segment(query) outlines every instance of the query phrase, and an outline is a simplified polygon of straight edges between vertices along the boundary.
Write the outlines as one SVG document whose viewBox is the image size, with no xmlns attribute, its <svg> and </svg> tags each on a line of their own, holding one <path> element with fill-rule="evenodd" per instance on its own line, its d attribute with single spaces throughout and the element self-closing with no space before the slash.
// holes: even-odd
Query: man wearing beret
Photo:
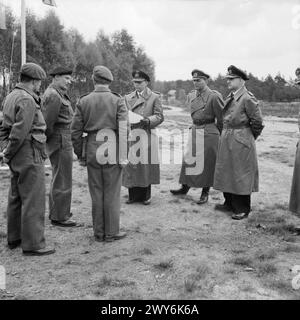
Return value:
<svg viewBox="0 0 300 320">
<path fill-rule="evenodd" d="M 160 184 L 160 171 L 158 155 L 159 148 L 156 134 L 155 133 L 155 128 L 164 121 L 162 105 L 159 94 L 152 91 L 148 88 L 148 86 L 150 79 L 149 75 L 139 69 L 132 72 L 133 82 L 135 90 L 131 93 L 125 96 L 125 101 L 128 109 L 142 117 L 138 125 L 133 126 L 136 129 L 143 129 L 147 140 L 143 146 L 148 150 L 139 150 L 143 155 L 147 154 L 149 158 L 134 164 L 130 158 L 130 152 L 129 155 L 129 162 L 124 171 L 123 178 L 123 186 L 127 187 L 129 192 L 129 198 L 126 204 L 130 204 L 136 202 L 141 202 L 145 205 L 149 205 L 151 201 L 151 184 Z"/>
<path fill-rule="evenodd" d="M 258 192 L 258 167 L 255 140 L 261 133 L 263 129 L 263 123 L 262 114 L 258 102 L 252 93 L 247 90 L 245 86 L 245 81 L 249 79 L 245 72 L 232 65 L 228 69 L 227 79 L 228 87 L 232 91 L 227 97 L 223 111 L 223 129 L 219 144 L 214 183 L 214 188 L 223 191 L 225 200 L 224 204 L 215 205 L 217 210 L 233 212 L 232 218 L 238 220 L 247 218 L 251 209 L 251 192 Z"/>
<path fill-rule="evenodd" d="M 113 76 L 110 70 L 104 66 L 96 66 L 93 71 L 94 91 L 81 97 L 77 104 L 76 109 L 71 128 L 72 132 L 72 139 L 75 153 L 81 161 L 82 159 L 83 139 L 83 133 L 87 133 L 86 158 L 89 189 L 92 200 L 92 211 L 93 225 L 95 240 L 100 242 L 105 241 L 109 242 L 121 239 L 126 236 L 126 232 L 120 232 L 120 197 L 123 167 L 126 163 L 127 153 L 117 152 L 122 149 L 121 143 L 126 148 L 128 128 L 128 112 L 123 98 L 118 94 L 111 91 L 109 86 L 113 80 Z"/>
<path fill-rule="evenodd" d="M 67 92 L 72 80 L 71 76 L 72 70 L 64 66 L 60 66 L 53 69 L 50 75 L 53 77 L 52 82 L 46 90 L 42 99 L 42 110 L 47 126 L 46 132 L 47 140 L 47 151 L 52 167 L 52 178 L 49 196 L 49 215 L 52 225 L 64 227 L 73 227 L 78 226 L 76 222 L 70 219 L 71 215 L 72 179 L 73 154 L 70 127 L 73 115 L 73 110 L 71 106 L 71 102 Z"/>
<path fill-rule="evenodd" d="M 195 165 L 189 165 L 183 160 L 179 182 L 182 184 L 181 189 L 169 190 L 175 195 L 187 193 L 191 187 L 202 188 L 202 192 L 198 204 L 203 204 L 208 201 L 209 191 L 213 185 L 214 175 L 218 145 L 221 129 L 222 131 L 222 111 L 224 103 L 222 96 L 219 92 L 210 89 L 207 84 L 209 78 L 209 75 L 202 71 L 196 69 L 191 72 L 195 89 L 188 95 L 187 100 L 190 109 L 193 122 L 191 134 L 192 141 L 190 145 L 194 150 L 196 146 L 197 136 L 201 139 L 198 133 L 200 129 L 204 130 L 204 164 L 203 171 L 195 176 L 187 173 L 187 168 L 191 167 L 195 167 Z"/>
<path fill-rule="evenodd" d="M 4 162 L 9 165 L 11 172 L 11 184 L 8 197 L 7 218 L 7 235 L 9 248 L 13 249 L 21 245 L 24 255 L 41 255 L 52 254 L 56 250 L 46 247 L 44 235 L 45 201 L 45 183 L 44 160 L 46 159 L 45 146 L 46 138 L 45 134 L 46 126 L 40 107 L 40 99 L 38 95 L 41 84 L 41 80 L 45 79 L 46 75 L 44 71 L 40 66 L 33 63 L 26 63 L 21 68 L 20 82 L 6 98 L 4 104 L 2 129 L 8 131 L 6 147 L 3 152 L 4 158 Z"/>
</svg>

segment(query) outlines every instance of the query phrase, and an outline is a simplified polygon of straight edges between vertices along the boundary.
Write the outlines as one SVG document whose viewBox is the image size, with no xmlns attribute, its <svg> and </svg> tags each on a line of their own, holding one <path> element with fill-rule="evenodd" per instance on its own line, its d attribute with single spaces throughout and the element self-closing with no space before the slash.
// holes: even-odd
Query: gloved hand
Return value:
<svg viewBox="0 0 300 320">
<path fill-rule="evenodd" d="M 139 123 L 142 128 L 145 129 L 149 129 L 150 127 L 150 120 L 147 118 L 145 118 L 139 121 L 141 122 Z"/>
</svg>

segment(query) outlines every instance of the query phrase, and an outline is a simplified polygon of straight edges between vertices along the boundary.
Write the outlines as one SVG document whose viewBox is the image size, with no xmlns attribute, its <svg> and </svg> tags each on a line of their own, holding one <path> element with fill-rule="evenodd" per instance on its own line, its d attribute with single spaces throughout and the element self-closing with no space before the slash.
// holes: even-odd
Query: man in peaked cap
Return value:
<svg viewBox="0 0 300 320">
<path fill-rule="evenodd" d="M 238 220 L 247 218 L 251 209 L 251 192 L 258 192 L 258 166 L 255 141 L 263 129 L 263 121 L 261 111 L 258 102 L 252 93 L 247 90 L 245 86 L 245 81 L 249 79 L 247 73 L 232 65 L 228 67 L 227 79 L 228 87 L 232 91 L 227 97 L 223 111 L 223 129 L 219 144 L 214 181 L 214 188 L 223 192 L 225 200 L 224 204 L 220 204 L 216 205 L 216 210 L 229 211 L 233 212 L 232 218 Z"/>
<path fill-rule="evenodd" d="M 200 145 L 200 139 L 203 139 L 202 132 L 204 132 L 204 166 L 202 172 L 193 175 L 188 173 L 188 168 L 193 167 L 195 168 L 195 164 L 190 165 L 183 161 L 179 182 L 182 185 L 180 189 L 170 190 L 173 195 L 187 194 L 187 193 L 191 187 L 202 188 L 202 192 L 199 200 L 197 203 L 201 205 L 208 201 L 209 191 L 213 184 L 216 159 L 220 134 L 222 127 L 222 111 L 224 103 L 222 96 L 219 92 L 210 89 L 207 84 L 209 77 L 210 76 L 203 71 L 196 69 L 191 72 L 195 89 L 188 94 L 187 100 L 191 113 L 193 124 L 190 130 L 191 136 L 191 140 L 188 144 L 192 149 L 196 150 L 196 142 Z M 203 154 L 203 150 L 199 151 Z"/>
<path fill-rule="evenodd" d="M 147 149 L 139 150 L 141 155 L 148 155 L 148 158 L 135 164 L 129 156 L 129 162 L 124 171 L 123 178 L 123 186 L 128 187 L 129 197 L 127 204 L 141 202 L 145 205 L 149 205 L 151 201 L 151 184 L 160 184 L 160 171 L 158 155 L 159 148 L 158 141 L 155 131 L 156 127 L 163 122 L 164 119 L 162 105 L 159 94 L 150 90 L 148 86 L 150 79 L 149 75 L 140 70 L 134 70 L 132 73 L 133 82 L 135 90 L 131 93 L 125 96 L 125 101 L 129 110 L 141 116 L 142 118 L 138 124 L 133 127 L 137 129 L 143 129 L 146 134 L 145 136 L 147 140 L 143 146 Z M 136 143 L 135 141 L 130 144 L 130 147 Z"/>
<path fill-rule="evenodd" d="M 2 125 L 2 129 L 7 132 L 7 141 L 5 149 L 3 150 L 4 160 L 9 166 L 11 170 L 11 184 L 9 192 L 7 212 L 7 235 L 9 248 L 13 249 L 21 245 L 23 250 L 24 255 L 44 255 L 54 253 L 55 250 L 46 247 L 44 235 L 45 201 L 45 183 L 44 160 L 46 158 L 45 147 L 46 138 L 45 134 L 46 126 L 40 107 L 40 99 L 38 95 L 42 80 L 46 77 L 44 70 L 38 65 L 31 63 L 25 63 L 21 69 L 20 82 L 6 98 L 4 104 L 3 113 L 4 117 Z"/>
<path fill-rule="evenodd" d="M 73 111 L 70 99 L 67 92 L 72 80 L 72 69 L 62 66 L 58 66 L 49 73 L 53 77 L 52 82 L 46 90 L 42 99 L 42 110 L 47 126 L 46 132 L 47 140 L 47 151 L 52 167 L 52 179 L 50 187 L 49 200 L 49 215 L 52 225 L 64 227 L 75 227 L 79 225 L 69 218 L 72 216 L 71 210 L 72 186 L 72 177 L 73 153 L 70 127 L 73 115 Z"/>
<path fill-rule="evenodd" d="M 121 239 L 126 236 L 126 232 L 120 232 L 120 197 L 123 167 L 126 162 L 127 154 L 117 151 L 122 149 L 122 144 L 126 148 L 128 128 L 128 112 L 123 98 L 118 94 L 111 91 L 109 86 L 113 80 L 113 76 L 110 70 L 104 66 L 96 66 L 93 71 L 94 91 L 81 97 L 76 105 L 76 109 L 71 128 L 74 151 L 81 161 L 84 146 L 82 137 L 83 133 L 87 133 L 86 159 L 89 189 L 92 200 L 92 211 L 93 225 L 95 240 L 100 242 L 105 241 L 109 242 Z M 107 136 L 107 141 L 104 141 Z"/>
</svg>

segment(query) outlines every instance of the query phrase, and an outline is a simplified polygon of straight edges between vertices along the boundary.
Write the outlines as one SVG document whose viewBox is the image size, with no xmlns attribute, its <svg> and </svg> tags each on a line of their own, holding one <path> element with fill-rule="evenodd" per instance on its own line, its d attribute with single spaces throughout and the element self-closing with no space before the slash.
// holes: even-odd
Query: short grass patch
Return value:
<svg viewBox="0 0 300 320">
<path fill-rule="evenodd" d="M 277 273 L 277 269 L 276 267 L 273 263 L 267 262 L 261 262 L 256 265 L 258 275 L 261 277 L 272 275 L 276 274 Z"/>
<path fill-rule="evenodd" d="M 265 251 L 259 250 L 260 251 L 256 252 L 255 257 L 257 259 L 260 261 L 270 260 L 275 258 L 277 254 L 276 250 L 274 249 L 270 249 Z"/>
<path fill-rule="evenodd" d="M 165 259 L 163 260 L 162 260 L 158 263 L 153 265 L 155 269 L 161 270 L 165 270 L 172 269 L 174 264 L 172 260 L 170 259 Z"/>
<path fill-rule="evenodd" d="M 253 267 L 254 262 L 253 259 L 252 259 L 247 256 L 238 256 L 233 258 L 229 261 L 229 262 L 235 265 L 241 266 L 244 267 Z"/>
</svg>

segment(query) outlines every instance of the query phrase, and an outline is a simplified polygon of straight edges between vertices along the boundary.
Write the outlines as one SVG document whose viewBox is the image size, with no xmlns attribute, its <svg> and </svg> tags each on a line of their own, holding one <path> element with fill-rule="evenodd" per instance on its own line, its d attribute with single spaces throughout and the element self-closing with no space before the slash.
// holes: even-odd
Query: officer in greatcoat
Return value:
<svg viewBox="0 0 300 320">
<path fill-rule="evenodd" d="M 93 71 L 94 91 L 81 97 L 77 103 L 75 112 L 71 127 L 74 151 L 81 163 L 86 160 L 88 175 L 88 181 L 89 189 L 92 200 L 92 211 L 93 225 L 95 240 L 99 242 L 106 241 L 108 242 L 121 239 L 125 237 L 126 233 L 120 231 L 120 196 L 122 180 L 122 171 L 127 159 L 127 151 L 119 152 L 126 149 L 127 139 L 127 135 L 129 131 L 128 112 L 123 98 L 118 94 L 111 91 L 109 86 L 113 80 L 113 76 L 110 70 L 104 66 L 96 66 Z M 83 137 L 83 133 L 87 134 L 86 138 Z"/>
<path fill-rule="evenodd" d="M 7 230 L 8 248 L 13 249 L 21 245 L 24 255 L 42 255 L 51 254 L 55 252 L 53 248 L 46 247 L 44 233 L 45 205 L 45 180 L 44 161 L 46 158 L 45 146 L 46 138 L 45 134 L 46 126 L 40 107 L 40 99 L 38 95 L 42 80 L 46 77 L 45 71 L 38 65 L 33 63 L 25 63 L 21 68 L 20 82 L 16 85 L 14 89 L 5 99 L 3 111 L 3 121 L 1 127 L 1 131 L 7 133 L 5 147 L 2 151 L 2 155 L 5 163 L 9 165 L 11 172 L 11 182 L 8 199 L 7 214 Z"/>
<path fill-rule="evenodd" d="M 52 225 L 64 227 L 73 227 L 78 226 L 76 222 L 69 218 L 73 215 L 70 211 L 71 207 L 72 189 L 72 177 L 73 155 L 70 126 L 72 121 L 73 111 L 70 99 L 67 92 L 72 80 L 72 69 L 62 66 L 58 66 L 53 69 L 50 74 L 52 77 L 52 82 L 46 90 L 42 99 L 42 110 L 47 126 L 46 132 L 47 140 L 47 151 L 52 167 L 52 177 L 49 195 L 49 217 Z"/>
<path fill-rule="evenodd" d="M 129 198 L 126 203 L 129 204 L 136 202 L 141 202 L 146 205 L 149 205 L 151 201 L 151 184 L 160 184 L 160 170 L 158 153 L 159 151 L 157 136 L 155 132 L 155 128 L 164 121 L 162 105 L 159 94 L 154 92 L 147 87 L 150 82 L 150 76 L 141 70 L 134 70 L 132 74 L 135 90 L 131 93 L 125 96 L 125 101 L 128 109 L 132 112 L 140 115 L 142 119 L 140 121 L 137 125 L 132 126 L 133 129 L 141 129 L 145 135 L 143 135 L 144 140 L 138 153 L 141 155 L 140 161 L 133 161 L 132 154 L 129 149 L 128 164 L 124 169 L 123 180 L 123 186 L 128 187 Z M 132 147 L 135 143 L 133 140 L 129 147 Z M 146 158 L 142 158 L 144 154 Z"/>
<path fill-rule="evenodd" d="M 197 134 L 200 130 L 204 131 L 204 150 L 200 150 L 199 152 L 204 153 L 204 163 L 203 170 L 197 174 L 189 174 L 187 168 L 196 166 L 188 164 L 183 160 L 179 181 L 182 185 L 180 189 L 170 190 L 172 194 L 176 195 L 181 194 L 187 194 L 187 193 L 191 187 L 198 188 L 202 188 L 202 192 L 198 204 L 203 204 L 208 201 L 209 191 L 213 185 L 217 151 L 220 134 L 222 127 L 222 111 L 224 103 L 222 96 L 219 92 L 210 89 L 207 84 L 210 77 L 208 74 L 200 70 L 195 69 L 191 72 L 195 89 L 188 94 L 187 101 L 190 110 L 193 123 L 192 127 L 190 129 L 192 142 L 187 145 L 196 150 L 196 142 L 199 144 L 196 137 L 202 138 Z"/>
<path fill-rule="evenodd" d="M 228 87 L 231 91 L 226 100 L 223 112 L 223 128 L 220 140 L 215 171 L 214 184 L 214 188 L 223 192 L 225 200 L 224 204 L 220 204 L 216 205 L 216 209 L 224 211 L 233 211 L 232 218 L 238 220 L 247 218 L 251 209 L 251 192 L 258 192 L 258 166 L 255 141 L 263 129 L 263 120 L 261 111 L 258 102 L 252 93 L 248 91 L 245 85 L 245 81 L 249 79 L 245 72 L 232 65 L 228 69 L 227 79 Z"/>
<path fill-rule="evenodd" d="M 291 212 L 295 213 L 300 216 L 300 151 L 299 140 L 297 143 L 296 155 L 292 181 L 291 191 L 290 192 L 289 209 Z M 295 73 L 296 75 L 295 85 L 300 89 L 300 68 L 297 68 Z M 300 112 L 298 118 L 298 122 L 299 132 L 300 130 Z"/>
</svg>

